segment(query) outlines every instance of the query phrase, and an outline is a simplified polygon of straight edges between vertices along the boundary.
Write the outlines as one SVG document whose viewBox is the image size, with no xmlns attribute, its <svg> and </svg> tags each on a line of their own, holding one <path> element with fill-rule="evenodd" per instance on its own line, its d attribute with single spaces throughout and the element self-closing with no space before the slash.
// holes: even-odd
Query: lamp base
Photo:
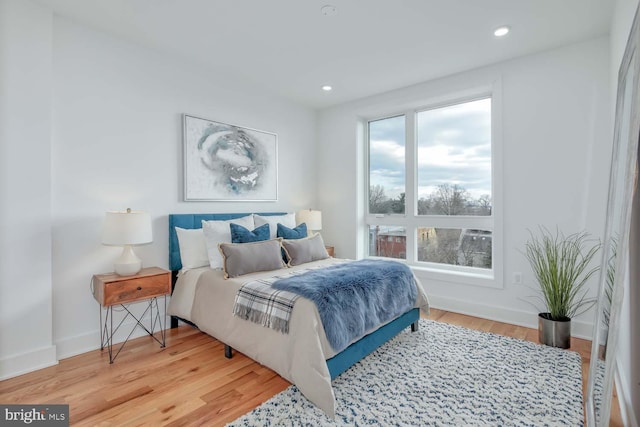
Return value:
<svg viewBox="0 0 640 427">
<path fill-rule="evenodd" d="M 142 268 L 142 263 L 141 259 L 137 257 L 133 251 L 132 247 L 129 245 L 125 245 L 122 253 L 119 258 L 115 261 L 114 265 L 114 269 L 115 273 L 121 276 L 131 276 L 137 274 Z"/>
</svg>

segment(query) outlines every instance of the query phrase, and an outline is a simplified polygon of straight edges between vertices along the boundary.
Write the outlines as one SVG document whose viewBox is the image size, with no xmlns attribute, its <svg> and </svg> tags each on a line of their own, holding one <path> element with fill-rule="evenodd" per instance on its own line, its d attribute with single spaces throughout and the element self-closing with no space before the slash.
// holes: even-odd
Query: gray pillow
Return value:
<svg viewBox="0 0 640 427">
<path fill-rule="evenodd" d="M 223 259 L 224 278 L 230 278 L 256 272 L 280 269 L 285 267 L 282 259 L 281 248 L 281 239 L 274 239 L 270 240 L 247 243 L 220 243 L 218 246 Z"/>
<path fill-rule="evenodd" d="M 322 238 L 320 234 L 316 234 L 313 236 L 308 238 L 293 240 L 283 240 L 282 245 L 289 261 L 289 266 L 294 266 L 310 262 L 329 258 Z"/>
</svg>

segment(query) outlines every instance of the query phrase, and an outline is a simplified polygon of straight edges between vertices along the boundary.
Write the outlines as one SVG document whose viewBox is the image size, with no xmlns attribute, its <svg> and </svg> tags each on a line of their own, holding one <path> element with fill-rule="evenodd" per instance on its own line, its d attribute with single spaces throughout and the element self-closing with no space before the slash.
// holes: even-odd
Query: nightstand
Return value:
<svg viewBox="0 0 640 427">
<path fill-rule="evenodd" d="M 330 257 L 334 257 L 334 247 L 332 246 L 325 246 L 326 249 L 328 254 Z"/>
<path fill-rule="evenodd" d="M 121 276 L 113 273 L 94 275 L 92 279 L 92 291 L 94 297 L 100 305 L 101 351 L 107 346 L 110 363 L 112 363 L 120 352 L 137 326 L 141 327 L 164 348 L 165 346 L 164 314 L 166 310 L 166 296 L 171 293 L 171 272 L 157 267 L 143 268 L 138 274 L 131 276 Z M 136 321 L 135 325 L 125 340 L 114 355 L 113 351 L 113 335 L 130 315 Z M 143 314 L 138 318 L 129 310 L 128 304 L 145 300 L 148 304 Z M 119 305 L 126 314 L 124 318 L 119 321 L 114 330 L 113 307 Z M 158 304 L 158 297 L 163 297 L 165 310 L 161 316 Z M 148 312 L 150 316 L 150 329 L 145 326 L 142 320 Z M 154 329 L 159 326 L 160 338 L 154 336 Z"/>
</svg>

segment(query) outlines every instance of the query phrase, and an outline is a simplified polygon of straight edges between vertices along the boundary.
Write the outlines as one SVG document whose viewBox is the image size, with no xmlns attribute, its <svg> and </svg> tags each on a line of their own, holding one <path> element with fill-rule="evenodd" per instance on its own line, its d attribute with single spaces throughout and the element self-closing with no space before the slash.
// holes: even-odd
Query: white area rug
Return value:
<svg viewBox="0 0 640 427">
<path fill-rule="evenodd" d="M 577 353 L 422 319 L 417 333 L 404 332 L 334 380 L 333 385 L 338 407 L 336 420 L 332 420 L 305 398 L 296 387 L 292 386 L 229 425 L 234 426 L 356 426 L 371 425 L 394 426 L 583 426 L 582 385 L 581 359 Z"/>
</svg>

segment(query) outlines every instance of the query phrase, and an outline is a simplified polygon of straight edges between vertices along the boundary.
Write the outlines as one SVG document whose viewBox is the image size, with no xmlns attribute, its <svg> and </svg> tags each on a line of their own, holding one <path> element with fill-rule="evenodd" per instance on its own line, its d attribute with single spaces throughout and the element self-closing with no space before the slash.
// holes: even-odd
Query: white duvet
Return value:
<svg viewBox="0 0 640 427">
<path fill-rule="evenodd" d="M 181 272 L 168 308 L 169 314 L 188 320 L 196 324 L 199 329 L 273 370 L 292 383 L 312 402 L 333 418 L 335 414 L 335 400 L 329 372 L 325 361 L 336 354 L 328 342 L 317 310 L 313 302 L 303 297 L 298 298 L 290 317 L 289 334 L 284 334 L 252 322 L 235 317 L 232 313 L 236 293 L 241 286 L 248 281 L 272 276 L 296 269 L 304 269 L 334 263 L 333 258 L 288 269 L 257 273 L 224 280 L 222 270 L 215 270 L 205 267 Z M 429 308 L 427 296 L 417 277 L 418 296 L 416 306 L 428 313 Z"/>
</svg>

